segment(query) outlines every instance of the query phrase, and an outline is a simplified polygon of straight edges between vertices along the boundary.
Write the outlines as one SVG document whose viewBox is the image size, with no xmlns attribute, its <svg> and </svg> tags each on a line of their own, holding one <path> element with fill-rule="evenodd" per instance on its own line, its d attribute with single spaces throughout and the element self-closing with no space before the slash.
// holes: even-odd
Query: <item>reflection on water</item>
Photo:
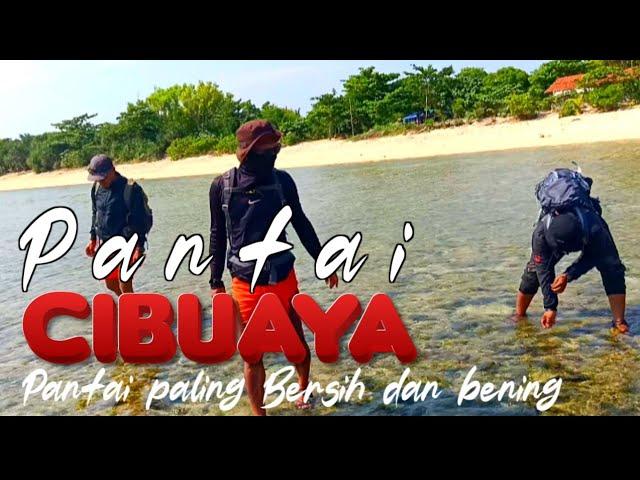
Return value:
<svg viewBox="0 0 640 480">
<path fill-rule="evenodd" d="M 352 284 L 331 292 L 313 276 L 312 264 L 290 228 L 298 259 L 297 269 L 302 289 L 327 308 L 339 293 L 348 291 L 357 294 L 365 306 L 372 294 L 382 290 L 392 297 L 420 352 L 420 360 L 411 365 L 411 380 L 437 381 L 444 392 L 437 400 L 383 407 L 380 397 L 383 387 L 399 378 L 405 367 L 389 356 L 381 356 L 362 368 L 362 378 L 371 394 L 361 402 L 316 409 L 315 414 L 537 414 L 533 403 L 467 403 L 457 408 L 455 395 L 470 367 L 478 365 L 478 379 L 495 383 L 525 377 L 543 382 L 552 377 L 563 377 L 561 396 L 550 414 L 640 414 L 638 335 L 640 331 L 639 255 L 636 241 L 640 232 L 640 174 L 637 167 L 640 156 L 640 142 L 615 143 L 457 156 L 431 159 L 291 170 L 306 210 L 323 242 L 336 233 L 363 232 L 362 252 L 371 256 Z M 40 293 L 54 289 L 77 291 L 89 298 L 103 289 L 90 276 L 90 263 L 82 251 L 89 233 L 89 186 L 0 193 L 4 228 L 0 241 L 0 305 L 0 412 L 5 413 L 62 413 L 105 414 L 138 413 L 131 405 L 84 404 L 75 401 L 52 403 L 32 400 L 23 408 L 21 382 L 33 368 L 45 367 L 53 379 L 92 380 L 100 365 L 93 361 L 68 367 L 53 366 L 36 358 L 26 345 L 21 330 L 21 315 L 28 302 Z M 627 270 L 629 337 L 611 336 L 608 306 L 597 272 L 592 272 L 570 286 L 562 297 L 558 325 L 550 331 L 540 330 L 541 298 L 533 300 L 529 321 L 513 322 L 509 319 L 520 274 L 529 254 L 530 236 L 537 211 L 532 188 L 552 167 L 570 166 L 573 159 L 579 162 L 586 174 L 594 178 L 594 195 L 599 196 Z M 177 233 L 208 235 L 208 177 L 142 181 L 156 215 L 148 259 L 136 280 L 137 289 L 165 293 L 174 301 L 179 293 L 192 292 L 208 305 L 208 272 L 197 278 L 183 268 L 171 284 L 165 281 L 161 270 Z M 80 234 L 72 251 L 62 261 L 37 269 L 28 295 L 19 291 L 22 255 L 17 248 L 18 235 L 36 214 L 54 205 L 72 206 L 80 220 Z M 134 371 L 142 386 L 152 377 L 174 381 L 194 379 L 201 367 L 180 356 L 171 363 L 153 369 L 119 365 L 107 367 L 108 377 L 126 377 Z M 412 221 L 416 235 L 406 246 L 408 258 L 395 284 L 388 284 L 388 268 L 395 244 L 401 242 L 404 221 Z M 351 375 L 358 366 L 345 351 L 337 366 L 313 362 L 313 379 L 324 383 Z M 221 414 L 215 404 L 158 403 L 150 413 Z M 54 336 L 90 335 L 90 323 L 65 319 L 52 324 Z M 212 379 L 228 380 L 242 375 L 239 357 L 225 364 L 203 367 Z M 268 355 L 269 373 L 286 364 L 282 356 Z M 249 410 L 245 398 L 231 414 L 247 414 Z M 300 414 L 285 404 L 275 411 L 280 414 Z M 575 257 L 563 260 L 562 269 Z"/>
</svg>

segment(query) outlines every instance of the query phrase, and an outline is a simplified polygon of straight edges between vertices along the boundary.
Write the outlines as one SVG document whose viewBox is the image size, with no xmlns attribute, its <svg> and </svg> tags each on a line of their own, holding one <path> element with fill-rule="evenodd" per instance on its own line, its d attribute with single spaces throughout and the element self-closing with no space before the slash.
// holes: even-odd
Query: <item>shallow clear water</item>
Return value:
<svg viewBox="0 0 640 480">
<path fill-rule="evenodd" d="M 438 381 L 444 392 L 439 399 L 384 408 L 379 398 L 384 385 L 397 379 L 405 368 L 394 357 L 382 356 L 362 368 L 362 378 L 372 394 L 361 402 L 316 409 L 315 414 L 537 414 L 533 403 L 499 402 L 456 405 L 455 398 L 463 378 L 473 365 L 478 365 L 478 378 L 495 383 L 526 377 L 542 381 L 555 376 L 563 377 L 561 396 L 550 414 L 640 414 L 639 340 L 640 326 L 640 255 L 638 247 L 640 228 L 640 142 L 619 142 L 602 144 L 443 157 L 427 159 L 291 170 L 307 213 L 323 242 L 334 235 L 362 232 L 364 239 L 359 253 L 369 253 L 369 259 L 353 283 L 330 292 L 313 274 L 312 264 L 292 231 L 301 290 L 310 294 L 325 308 L 342 292 L 357 293 L 364 307 L 373 293 L 388 292 L 409 328 L 421 356 L 412 366 L 411 380 Z M 90 381 L 101 365 L 94 361 L 67 367 L 54 366 L 37 358 L 26 345 L 21 328 L 22 312 L 37 294 L 55 289 L 79 292 L 89 298 L 104 289 L 90 274 L 90 261 L 82 253 L 89 231 L 90 187 L 84 186 L 0 193 L 3 231 L 0 235 L 0 413 L 6 414 L 126 414 L 136 410 L 127 405 L 116 407 L 95 400 L 87 409 L 77 400 L 47 403 L 33 399 L 23 407 L 21 382 L 33 368 L 46 368 L 52 380 Z M 562 297 L 557 327 L 548 331 L 540 330 L 541 298 L 535 297 L 528 321 L 513 323 L 510 318 L 520 275 L 530 252 L 530 237 L 537 210 L 532 187 L 552 168 L 571 165 L 572 160 L 578 161 L 586 174 L 594 178 L 594 195 L 599 196 L 627 271 L 629 337 L 611 335 L 608 303 L 595 270 L 571 285 Z M 136 278 L 136 289 L 164 293 L 174 301 L 179 293 L 194 292 L 208 305 L 208 270 L 198 278 L 182 267 L 175 281 L 167 283 L 161 271 L 176 235 L 199 233 L 207 238 L 209 177 L 162 180 L 142 180 L 155 215 L 148 259 Z M 18 250 L 18 235 L 37 214 L 57 204 L 74 208 L 80 223 L 80 234 L 72 250 L 63 260 L 37 269 L 27 295 L 19 290 L 23 253 Z M 132 373 L 174 381 L 193 379 L 202 367 L 179 356 L 173 362 L 156 368 L 109 366 L 106 374 L 114 378 Z M 403 222 L 412 221 L 416 236 L 406 245 L 407 260 L 395 284 L 388 284 L 388 267 L 395 244 L 402 241 Z M 344 348 L 340 363 L 327 366 L 314 359 L 312 370 L 314 379 L 324 383 L 351 375 L 357 366 Z M 159 403 L 150 413 L 220 413 L 215 402 L 201 404 Z M 226 380 L 242 375 L 239 356 L 224 364 L 203 367 L 211 378 Z M 61 337 L 76 333 L 90 337 L 90 322 L 63 320 L 52 323 L 52 334 Z M 269 373 L 286 364 L 282 356 L 268 355 Z M 249 412 L 245 397 L 232 414 Z M 282 405 L 274 413 L 299 414 L 288 405 Z M 573 257 L 560 263 L 563 269 Z"/>
</svg>

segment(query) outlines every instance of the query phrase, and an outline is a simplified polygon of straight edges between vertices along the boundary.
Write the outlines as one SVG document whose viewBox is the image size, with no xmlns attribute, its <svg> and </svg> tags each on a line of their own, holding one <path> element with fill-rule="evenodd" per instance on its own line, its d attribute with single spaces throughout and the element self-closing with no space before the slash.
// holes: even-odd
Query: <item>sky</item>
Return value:
<svg viewBox="0 0 640 480">
<path fill-rule="evenodd" d="M 514 66 L 530 72 L 543 62 L 535 60 L 443 60 L 399 61 L 316 60 L 240 61 L 179 61 L 140 60 L 10 61 L 0 60 L 0 138 L 15 138 L 22 133 L 38 134 L 53 130 L 51 124 L 86 113 L 98 115 L 92 120 L 97 123 L 113 122 L 129 103 L 147 97 L 157 87 L 165 88 L 175 84 L 208 81 L 215 83 L 224 91 L 244 100 L 250 100 L 258 107 L 267 101 L 283 107 L 298 109 L 304 114 L 310 109 L 313 97 L 329 92 L 333 89 L 341 90 L 341 81 L 356 73 L 360 67 L 375 66 L 378 71 L 400 73 L 411 69 L 411 64 L 426 65 L 431 64 L 438 68 L 452 65 L 456 71 L 469 66 L 483 67 L 488 71 L 494 71 L 504 66 Z"/>
</svg>

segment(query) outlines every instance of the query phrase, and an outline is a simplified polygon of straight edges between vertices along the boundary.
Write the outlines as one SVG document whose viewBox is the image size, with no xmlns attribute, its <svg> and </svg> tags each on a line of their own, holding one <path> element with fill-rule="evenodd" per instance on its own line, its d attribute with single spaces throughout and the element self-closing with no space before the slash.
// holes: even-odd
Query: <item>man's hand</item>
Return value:
<svg viewBox="0 0 640 480">
<path fill-rule="evenodd" d="M 97 240 L 95 239 L 91 239 L 85 248 L 85 254 L 89 257 L 94 257 L 96 253 L 97 247 Z"/>
<path fill-rule="evenodd" d="M 136 263 L 143 255 L 142 249 L 140 247 L 136 247 L 133 252 L 130 263 L 130 266 Z"/>
<path fill-rule="evenodd" d="M 564 292 L 567 286 L 568 282 L 568 278 L 567 274 L 562 274 L 558 276 L 557 276 L 551 286 L 551 290 L 556 294 L 560 294 Z"/>
<path fill-rule="evenodd" d="M 548 329 L 555 325 L 556 321 L 557 312 L 553 310 L 546 310 L 543 314 L 541 318 L 541 324 L 544 329 Z"/>
<path fill-rule="evenodd" d="M 325 278 L 325 282 L 329 287 L 330 289 L 334 288 L 338 286 L 339 281 L 338 277 L 336 273 L 333 273 L 331 276 L 326 279 Z"/>
</svg>

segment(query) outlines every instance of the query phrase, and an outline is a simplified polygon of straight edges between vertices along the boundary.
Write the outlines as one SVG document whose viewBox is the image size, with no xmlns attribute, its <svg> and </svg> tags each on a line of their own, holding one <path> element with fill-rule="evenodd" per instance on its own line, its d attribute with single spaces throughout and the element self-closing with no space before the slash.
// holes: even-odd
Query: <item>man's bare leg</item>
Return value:
<svg viewBox="0 0 640 480">
<path fill-rule="evenodd" d="M 113 292 L 118 296 L 122 295 L 122 291 L 120 287 L 120 282 L 116 279 L 106 279 L 105 282 L 106 287 Z"/>
<path fill-rule="evenodd" d="M 626 298 L 626 294 L 614 294 L 608 296 L 609 302 L 613 317 L 613 326 L 621 333 L 627 333 L 629 330 L 629 326 L 625 320 Z"/>
<path fill-rule="evenodd" d="M 263 407 L 264 403 L 264 385 L 266 378 L 265 368 L 261 359 L 259 362 L 252 364 L 244 361 L 244 372 L 245 384 L 251 407 L 253 414 L 257 416 L 266 416 L 266 411 Z"/>
<path fill-rule="evenodd" d="M 122 293 L 133 293 L 133 279 L 131 279 L 127 282 L 124 282 L 120 281 L 119 284 L 120 289 Z"/>
<path fill-rule="evenodd" d="M 310 350 L 305 338 L 301 320 L 293 310 L 290 313 L 293 325 L 306 351 L 306 356 L 302 363 L 295 364 L 295 368 L 297 373 L 299 387 L 301 391 L 306 389 L 309 385 L 311 357 Z M 296 402 L 296 407 L 300 409 L 307 409 L 312 407 L 312 403 L 305 402 L 304 397 L 300 397 Z"/>
</svg>

